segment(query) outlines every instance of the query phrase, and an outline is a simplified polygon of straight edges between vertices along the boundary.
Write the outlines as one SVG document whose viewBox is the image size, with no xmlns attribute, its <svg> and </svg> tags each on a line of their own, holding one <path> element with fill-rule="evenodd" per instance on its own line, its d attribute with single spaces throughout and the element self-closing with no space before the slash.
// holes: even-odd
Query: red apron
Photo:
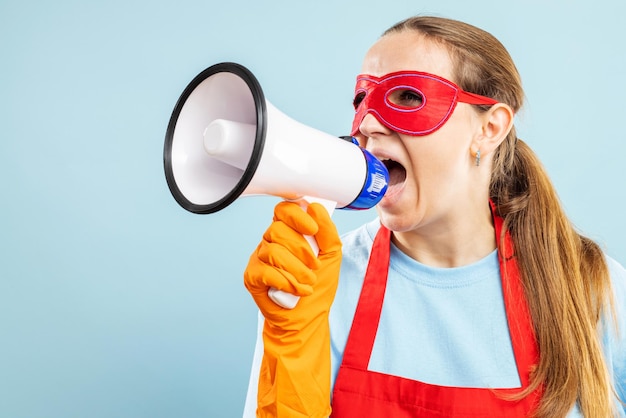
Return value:
<svg viewBox="0 0 626 418">
<path fill-rule="evenodd" d="M 523 387 L 511 389 L 497 389 L 438 386 L 382 373 L 367 370 L 377 330 L 383 303 L 389 263 L 390 231 L 382 226 L 375 238 L 364 282 L 333 393 L 332 418 L 377 417 L 393 418 L 426 417 L 499 417 L 527 417 L 536 407 L 541 396 L 541 387 L 519 401 L 506 401 L 503 396 L 515 394 L 529 386 L 529 372 L 538 362 L 539 356 L 537 344 L 512 247 L 510 236 L 507 231 L 503 247 L 499 243 L 503 219 L 494 214 L 494 221 L 499 250 L 500 267 L 507 320 L 518 372 Z"/>
</svg>

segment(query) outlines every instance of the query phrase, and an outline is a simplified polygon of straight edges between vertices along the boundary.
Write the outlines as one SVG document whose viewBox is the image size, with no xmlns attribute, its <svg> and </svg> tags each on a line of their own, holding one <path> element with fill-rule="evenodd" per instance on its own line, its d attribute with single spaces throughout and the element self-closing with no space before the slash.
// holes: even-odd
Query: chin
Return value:
<svg viewBox="0 0 626 418">
<path fill-rule="evenodd" d="M 381 224 L 391 231 L 402 232 L 411 229 L 412 224 L 406 215 L 401 213 L 396 214 L 388 212 L 384 210 L 377 208 L 378 215 L 380 220 Z"/>
</svg>

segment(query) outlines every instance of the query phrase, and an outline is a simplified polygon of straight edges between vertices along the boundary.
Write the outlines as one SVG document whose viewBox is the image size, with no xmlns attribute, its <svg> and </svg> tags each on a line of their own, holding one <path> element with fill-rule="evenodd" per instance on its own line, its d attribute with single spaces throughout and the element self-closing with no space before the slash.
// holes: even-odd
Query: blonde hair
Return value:
<svg viewBox="0 0 626 418">
<path fill-rule="evenodd" d="M 531 377 L 531 386 L 516 397 L 521 398 L 542 384 L 544 392 L 535 417 L 564 417 L 577 401 L 584 416 L 590 418 L 605 418 L 614 415 L 612 398 L 614 393 L 599 339 L 600 318 L 611 306 L 610 280 L 604 256 L 597 244 L 576 232 L 563 209 L 550 179 L 536 156 L 527 144 L 518 138 L 514 127 L 495 153 L 490 189 L 490 196 L 512 237 L 519 267 L 540 351 L 540 360 Z M 437 17 L 417 16 L 401 22 L 388 29 L 384 34 L 409 30 L 418 31 L 430 40 L 445 46 L 451 55 L 454 68 L 454 81 L 464 90 L 496 99 L 509 105 L 516 112 L 522 107 L 524 96 L 520 76 L 507 50 L 496 38 L 481 29 L 459 21 Z"/>
</svg>

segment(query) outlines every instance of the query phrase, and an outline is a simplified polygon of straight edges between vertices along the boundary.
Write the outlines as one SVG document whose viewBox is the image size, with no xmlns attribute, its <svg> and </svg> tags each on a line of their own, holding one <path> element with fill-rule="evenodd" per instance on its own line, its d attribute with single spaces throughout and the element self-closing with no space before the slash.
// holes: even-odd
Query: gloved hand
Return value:
<svg viewBox="0 0 626 418">
<path fill-rule="evenodd" d="M 281 202 L 275 207 L 274 221 L 265 233 L 261 242 L 251 257 L 244 274 L 244 284 L 251 294 L 265 318 L 263 333 L 264 351 L 259 380 L 257 417 L 328 417 L 330 413 L 330 334 L 328 320 L 329 311 L 336 292 L 341 261 L 341 243 L 336 228 L 327 211 L 322 205 L 315 203 L 308 205 L 306 213 L 297 203 Z M 285 309 L 274 303 L 267 295 L 270 286 L 302 297 L 294 309 Z M 318 243 L 319 253 L 316 257 L 303 235 L 312 235 Z"/>
</svg>

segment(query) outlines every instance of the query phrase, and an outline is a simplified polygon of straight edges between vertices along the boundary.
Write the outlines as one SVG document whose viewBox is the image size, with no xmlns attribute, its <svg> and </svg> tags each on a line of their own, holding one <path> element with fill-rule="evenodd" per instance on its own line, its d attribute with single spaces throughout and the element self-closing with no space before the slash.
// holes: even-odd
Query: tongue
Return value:
<svg viewBox="0 0 626 418">
<path fill-rule="evenodd" d="M 389 185 L 392 186 L 403 182 L 406 178 L 406 171 L 404 167 L 400 164 L 394 161 L 388 161 L 386 165 L 389 173 Z"/>
</svg>

